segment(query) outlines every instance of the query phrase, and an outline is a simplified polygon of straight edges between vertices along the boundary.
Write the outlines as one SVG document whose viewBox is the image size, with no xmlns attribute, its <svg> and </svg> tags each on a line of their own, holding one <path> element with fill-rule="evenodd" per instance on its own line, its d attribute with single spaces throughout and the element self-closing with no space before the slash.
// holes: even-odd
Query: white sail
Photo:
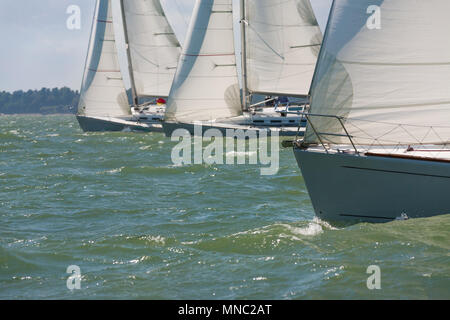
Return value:
<svg viewBox="0 0 450 320">
<path fill-rule="evenodd" d="M 123 80 L 121 74 L 117 53 L 114 30 L 111 4 L 111 0 L 98 0 L 96 10 L 96 15 L 94 19 L 90 44 L 82 86 L 78 114 L 86 116 L 112 116 L 110 117 L 129 115 L 131 112 Z"/>
<path fill-rule="evenodd" d="M 180 45 L 166 17 L 163 9 L 159 0 L 122 0 L 123 4 L 128 42 L 132 63 L 134 83 L 137 96 L 167 97 L 172 84 L 180 54 Z"/>
<path fill-rule="evenodd" d="M 331 14 L 329 24 L 312 88 L 311 113 L 340 116 L 354 142 L 359 145 L 436 144 L 450 141 L 450 41 L 448 37 L 450 1 L 444 0 L 413 1 L 409 0 L 335 0 Z M 312 126 L 308 127 L 307 142 L 317 143 L 318 139 L 314 133 L 314 129 L 321 134 L 324 140 L 333 143 L 350 143 L 337 119 L 312 117 Z"/>
<path fill-rule="evenodd" d="M 240 91 L 237 72 L 234 42 L 232 0 L 197 0 L 190 25 L 186 41 L 168 101 L 166 113 L 166 121 L 175 122 L 182 122 L 205 121 L 220 119 L 241 115 Z"/>
<path fill-rule="evenodd" d="M 290 95 L 308 95 L 322 41 L 322 34 L 309 0 L 246 0 L 246 22 L 248 90 L 254 93 L 268 93 Z"/>
</svg>

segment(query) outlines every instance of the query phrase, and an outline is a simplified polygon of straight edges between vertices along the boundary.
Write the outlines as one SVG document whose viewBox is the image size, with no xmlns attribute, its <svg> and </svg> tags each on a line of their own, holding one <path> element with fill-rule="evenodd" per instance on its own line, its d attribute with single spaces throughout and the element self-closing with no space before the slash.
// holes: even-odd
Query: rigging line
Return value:
<svg viewBox="0 0 450 320">
<path fill-rule="evenodd" d="M 434 133 L 439 140 L 441 141 L 440 144 L 444 144 L 444 146 L 446 142 L 445 141 L 436 131 L 433 126 L 430 126 L 429 130 L 428 131 L 425 135 L 420 142 L 420 145 L 425 145 L 429 142 L 424 141 L 430 136 L 431 136 L 431 133 Z"/>
<path fill-rule="evenodd" d="M 163 36 L 165 35 L 170 36 L 168 35 L 172 36 L 175 36 L 175 33 L 173 32 L 163 32 L 159 33 L 155 33 L 152 35 L 157 36 Z"/>
<path fill-rule="evenodd" d="M 273 48 L 270 45 L 248 22 L 247 20 L 241 20 L 241 24 L 242 22 L 244 23 L 254 32 L 267 47 L 281 59 L 282 59 L 284 62 L 285 58 Z"/>
<path fill-rule="evenodd" d="M 415 149 L 411 150 L 407 150 L 407 152 L 450 152 L 450 150 L 440 149 Z"/>
<path fill-rule="evenodd" d="M 415 128 L 427 128 L 431 127 L 443 129 L 449 129 L 450 127 L 450 126 L 436 125 L 431 126 L 429 125 L 408 124 L 397 123 L 382 121 L 371 120 L 359 118 L 357 117 L 352 118 L 346 117 L 342 117 L 346 119 L 346 120 L 355 121 L 365 122 L 382 124 L 391 125 L 402 125 Z"/>
<path fill-rule="evenodd" d="M 384 150 L 383 144 L 375 144 L 375 141 L 378 142 L 394 143 L 400 146 L 404 146 L 404 143 L 398 141 L 382 138 L 387 135 L 387 134 L 385 134 L 379 137 L 375 137 L 364 130 L 360 128 L 350 121 L 348 124 L 354 127 L 358 130 L 367 135 L 367 137 L 360 137 L 360 139 L 366 139 L 366 140 L 370 138 L 374 141 L 372 145 L 373 146 L 382 146 Z M 388 135 L 389 133 L 400 128 L 402 129 L 408 134 L 415 140 L 416 140 L 419 145 L 424 145 L 424 143 L 419 141 L 416 137 L 412 136 L 402 125 L 397 125 L 394 129 L 389 131 Z M 442 139 L 440 143 L 444 143 Z M 358 138 L 357 135 L 356 138 Z M 438 138 L 440 138 L 439 135 Z"/>
<path fill-rule="evenodd" d="M 377 142 L 382 141 L 380 142 L 385 141 L 389 142 L 391 140 L 385 140 L 385 137 L 389 137 L 393 132 L 397 131 L 399 128 L 404 130 L 411 138 L 415 140 L 420 144 L 420 142 L 417 138 L 413 136 L 402 127 L 402 125 L 399 125 L 394 127 L 386 133 L 382 135 L 375 138 Z M 397 141 L 398 146 L 401 143 Z"/>
<path fill-rule="evenodd" d="M 367 137 L 360 137 L 362 138 L 359 139 L 364 139 L 368 140 L 368 136 L 370 138 L 372 139 L 372 144 L 371 146 L 375 145 L 375 142 L 379 142 L 379 138 L 376 137 L 370 134 L 364 130 L 360 128 L 356 125 L 354 123 L 350 122 L 347 121 L 346 124 L 354 127 L 361 132 L 367 136 Z M 357 135 L 355 138 L 357 138 L 358 139 Z"/>
<path fill-rule="evenodd" d="M 418 144 L 421 145 L 423 144 L 420 140 L 407 130 L 404 126 L 404 125 L 401 124 L 399 125 L 402 130 L 403 128 L 403 131 L 407 133 L 410 137 L 417 141 Z"/>
<path fill-rule="evenodd" d="M 425 140 L 433 130 L 433 127 L 430 127 L 426 134 L 425 134 L 421 140 L 420 139 L 421 144 L 423 144 Z"/>
<path fill-rule="evenodd" d="M 366 137 L 361 136 L 360 138 L 362 139 L 366 139 L 370 138 L 374 141 L 379 141 L 384 135 L 377 137 L 374 136 L 361 128 L 351 121 L 348 121 L 347 119 L 347 123 L 355 128 L 361 132 L 361 133 L 366 135 Z M 382 141 L 393 142 L 398 143 L 398 141 L 381 140 Z M 398 128 L 393 128 L 396 129 Z"/>
<path fill-rule="evenodd" d="M 443 140 L 442 138 L 437 132 L 434 127 L 431 127 L 432 130 L 438 138 L 442 141 L 443 141 L 444 144 L 445 142 L 444 138 Z"/>
<path fill-rule="evenodd" d="M 304 45 L 290 46 L 291 49 L 303 48 L 307 48 L 320 46 L 323 44 L 310 44 L 308 45 Z"/>
</svg>

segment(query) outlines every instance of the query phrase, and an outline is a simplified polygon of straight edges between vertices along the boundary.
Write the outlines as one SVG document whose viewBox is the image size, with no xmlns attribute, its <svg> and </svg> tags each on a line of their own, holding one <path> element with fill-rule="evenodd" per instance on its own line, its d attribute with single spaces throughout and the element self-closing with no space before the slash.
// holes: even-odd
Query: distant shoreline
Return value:
<svg viewBox="0 0 450 320">
<path fill-rule="evenodd" d="M 56 113 L 52 114 L 36 113 L 22 113 L 10 114 L 6 114 L 0 113 L 0 116 L 38 116 L 76 116 L 76 114 L 72 113 Z"/>
<path fill-rule="evenodd" d="M 0 114 L 5 115 L 50 115 L 75 114 L 78 108 L 80 95 L 79 92 L 66 87 L 61 88 L 43 88 L 39 90 L 28 90 L 26 91 L 20 90 L 12 92 L 0 91 Z"/>
</svg>

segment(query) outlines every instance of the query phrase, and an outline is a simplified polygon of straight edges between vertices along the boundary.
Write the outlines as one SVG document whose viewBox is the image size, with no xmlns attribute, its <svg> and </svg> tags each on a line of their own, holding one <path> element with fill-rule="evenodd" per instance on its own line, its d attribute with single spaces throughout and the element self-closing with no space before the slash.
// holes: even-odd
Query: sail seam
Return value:
<svg viewBox="0 0 450 320">
<path fill-rule="evenodd" d="M 445 62 L 425 63 L 427 62 L 421 63 L 391 63 L 371 62 L 366 62 L 348 61 L 336 59 L 338 60 L 335 60 L 343 64 L 359 65 L 380 66 L 433 66 L 446 65 L 450 65 L 450 62 Z"/>
</svg>

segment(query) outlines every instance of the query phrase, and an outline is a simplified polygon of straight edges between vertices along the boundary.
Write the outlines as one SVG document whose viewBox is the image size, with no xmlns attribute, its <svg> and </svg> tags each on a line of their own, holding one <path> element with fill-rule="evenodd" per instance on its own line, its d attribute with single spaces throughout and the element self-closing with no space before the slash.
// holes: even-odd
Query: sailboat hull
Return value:
<svg viewBox="0 0 450 320">
<path fill-rule="evenodd" d="M 162 132 L 162 125 L 158 123 L 149 123 L 133 121 L 129 120 L 110 118 L 111 119 L 91 117 L 81 116 L 77 116 L 78 122 L 81 128 L 85 132 L 118 132 L 130 130 L 132 131 L 149 132 Z"/>
<path fill-rule="evenodd" d="M 357 222 L 387 222 L 403 218 L 413 218 L 428 217 L 450 213 L 450 162 L 436 162 L 424 160 L 408 159 L 348 154 L 326 154 L 323 150 L 319 152 L 298 149 L 294 149 L 295 156 L 301 170 L 317 216 L 325 221 L 336 222 L 344 221 Z"/>
<path fill-rule="evenodd" d="M 250 126 L 234 124 L 218 123 L 213 123 L 209 122 L 195 124 L 189 123 L 174 123 L 166 122 L 163 124 L 164 132 L 167 137 L 171 137 L 176 130 L 180 129 L 188 131 L 193 137 L 200 134 L 203 135 L 209 130 L 212 129 L 218 130 L 225 138 L 228 130 L 244 130 L 245 134 L 250 134 L 255 133 L 258 138 L 262 132 L 266 132 L 268 137 L 273 136 L 277 131 L 279 137 L 283 138 L 294 137 L 302 137 L 304 134 L 304 129 L 298 130 L 298 128 L 293 127 L 279 128 L 263 126 Z M 201 124 L 201 130 L 199 129 Z M 196 130 L 196 125 L 198 128 Z"/>
<path fill-rule="evenodd" d="M 84 132 L 117 132 L 125 130 L 125 126 L 122 124 L 116 123 L 109 121 L 88 117 L 81 116 L 77 116 L 77 119 L 79 124 L 81 128 Z"/>
</svg>

